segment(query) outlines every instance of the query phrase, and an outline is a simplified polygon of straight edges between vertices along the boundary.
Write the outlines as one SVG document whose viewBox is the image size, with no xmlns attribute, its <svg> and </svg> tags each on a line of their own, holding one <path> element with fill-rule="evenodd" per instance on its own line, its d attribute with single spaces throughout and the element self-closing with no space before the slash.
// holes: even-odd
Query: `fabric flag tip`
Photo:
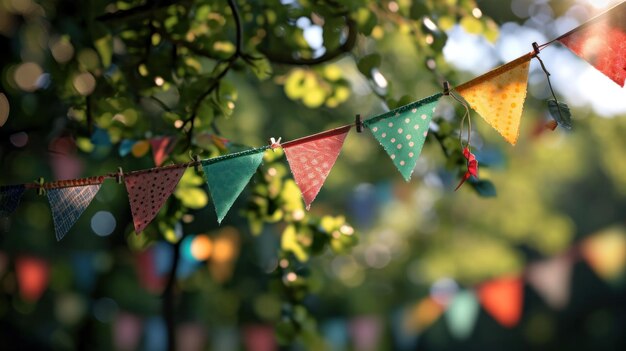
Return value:
<svg viewBox="0 0 626 351">
<path fill-rule="evenodd" d="M 509 143 L 514 146 L 517 142 L 524 101 L 526 97 L 528 76 L 531 54 L 527 54 L 517 59 L 499 67 L 456 88 L 459 94 L 468 102 L 471 107 Z"/>
<path fill-rule="evenodd" d="M 612 9 L 590 21 L 587 25 L 583 25 L 560 37 L 558 41 L 569 49 L 578 56 L 585 60 L 595 68 L 623 88 L 626 78 L 626 37 L 626 2 L 623 2 Z"/>
<path fill-rule="evenodd" d="M 294 142 L 283 144 L 283 149 L 296 183 L 300 190 L 308 211 L 312 203 L 319 192 L 332 168 L 341 150 L 346 137 L 352 126 L 346 126 L 294 141 Z"/>
<path fill-rule="evenodd" d="M 512 328 L 518 324 L 522 314 L 523 296 L 523 279 L 519 276 L 503 277 L 484 283 L 480 286 L 478 291 L 479 299 L 485 309 L 497 322 L 506 327 Z"/>
<path fill-rule="evenodd" d="M 431 121 L 441 94 L 437 94 L 372 118 L 368 120 L 364 123 L 370 130 L 374 136 L 383 147 L 407 183 L 410 180 L 428 133 L 429 127 Z"/>
<path fill-rule="evenodd" d="M 173 137 L 158 137 L 150 139 L 150 144 L 152 148 L 153 159 L 156 166 L 161 166 L 172 150 L 175 145 Z"/>
<path fill-rule="evenodd" d="M 186 169 L 185 167 L 170 167 L 158 169 L 150 172 L 142 172 L 134 174 L 129 174 L 124 177 L 125 184 L 128 194 L 135 232 L 138 234 L 144 230 L 155 217 L 165 202 L 174 190 L 179 181 Z"/>
<path fill-rule="evenodd" d="M 55 231 L 57 241 L 61 241 L 89 205 L 99 190 L 101 184 L 89 185 L 63 188 L 49 189 L 47 193 L 48 200 L 51 208 Z"/>
<path fill-rule="evenodd" d="M 221 223 L 236 200 L 263 161 L 264 149 L 259 149 L 257 152 L 228 158 L 207 164 L 203 165 L 204 174 L 215 207 L 218 224 L 222 224 Z"/>
</svg>

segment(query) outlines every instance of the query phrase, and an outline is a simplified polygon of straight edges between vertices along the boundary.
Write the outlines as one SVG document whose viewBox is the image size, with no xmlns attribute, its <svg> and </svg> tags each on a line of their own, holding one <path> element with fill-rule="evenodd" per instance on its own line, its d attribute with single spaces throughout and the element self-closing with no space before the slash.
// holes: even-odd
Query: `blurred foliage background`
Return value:
<svg viewBox="0 0 626 351">
<path fill-rule="evenodd" d="M 109 180 L 64 240 L 56 243 L 47 200 L 30 190 L 16 212 L 0 221 L 0 339 L 6 349 L 284 350 L 533 349 L 620 349 L 625 346 L 624 250 L 601 251 L 600 257 L 611 257 L 609 270 L 593 269 L 584 260 L 574 260 L 569 302 L 559 309 L 549 305 L 526 283 L 521 321 L 511 329 L 500 325 L 482 310 L 469 338 L 454 337 L 441 314 L 448 300 L 435 297 L 472 289 L 493 278 L 526 272 L 530 264 L 568 253 L 581 259 L 580 247 L 590 235 L 611 228 L 618 234 L 609 247 L 622 247 L 626 217 L 625 109 L 608 112 L 566 97 L 578 86 L 556 81 L 557 92 L 573 105 L 574 130 L 546 130 L 548 92 L 543 74 L 533 62 L 520 142 L 512 149 L 479 119 L 473 141 L 483 180 L 452 192 L 464 165 L 458 138 L 460 106 L 444 98 L 411 182 L 405 184 L 374 138 L 353 131 L 311 211 L 306 212 L 281 150 L 267 151 L 262 167 L 219 227 L 201 174 L 190 168 L 154 222 L 142 234 L 133 233 L 127 197 L 121 185 Z M 265 144 L 271 136 L 289 140 L 353 122 L 355 114 L 370 116 L 439 92 L 444 79 L 456 85 L 478 75 L 484 64 L 494 66 L 531 50 L 531 40 L 522 47 L 506 46 L 518 37 L 540 41 L 553 38 L 609 6 L 611 1 L 474 0 L 368 1 L 342 0 L 254 2 L 199 0 L 118 1 L 4 0 L 0 2 L 0 138 L 1 184 L 81 177 L 153 167 L 149 139 L 168 135 L 178 140 L 165 163 L 185 163 L 194 155 L 207 158 Z M 544 53 L 549 71 L 578 62 L 564 48 Z M 452 51 L 452 43 L 463 39 L 473 44 L 465 51 Z M 488 53 L 490 60 L 475 61 L 474 51 Z M 548 59 L 570 55 L 563 63 Z M 476 62 L 474 70 L 458 62 Z M 500 48 L 500 56 L 484 47 Z"/>
</svg>

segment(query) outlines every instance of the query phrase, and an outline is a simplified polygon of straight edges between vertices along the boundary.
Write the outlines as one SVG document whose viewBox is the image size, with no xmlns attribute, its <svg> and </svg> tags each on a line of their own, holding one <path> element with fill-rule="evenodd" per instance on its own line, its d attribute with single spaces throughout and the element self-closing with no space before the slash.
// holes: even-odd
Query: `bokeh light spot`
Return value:
<svg viewBox="0 0 626 351">
<path fill-rule="evenodd" d="M 91 227 L 95 234 L 99 236 L 107 236 L 111 234 L 115 230 L 116 226 L 116 221 L 114 216 L 110 212 L 106 211 L 99 211 L 91 218 Z"/>
<path fill-rule="evenodd" d="M 10 110 L 10 105 L 8 100 L 5 94 L 1 93 L 0 94 L 0 127 L 1 127 L 7 122 Z"/>
<path fill-rule="evenodd" d="M 20 148 L 25 146 L 28 142 L 29 138 L 28 139 L 28 134 L 24 132 L 17 132 L 19 133 L 12 134 L 9 138 L 10 141 L 13 146 Z"/>
<path fill-rule="evenodd" d="M 84 72 L 74 77 L 73 84 L 74 87 L 78 93 L 84 96 L 90 95 L 94 90 L 96 85 L 96 81 L 94 77 L 89 72 Z"/>
<path fill-rule="evenodd" d="M 18 66 L 14 74 L 14 79 L 18 87 L 24 91 L 32 92 L 38 89 L 38 81 L 43 72 L 42 68 L 36 63 L 32 62 L 25 62 Z"/>
<path fill-rule="evenodd" d="M 206 235 L 198 235 L 191 241 L 191 254 L 196 260 L 201 261 L 207 260 L 211 256 L 213 245 L 211 239 Z"/>
<path fill-rule="evenodd" d="M 52 55 L 57 62 L 61 63 L 65 63 L 71 60 L 74 55 L 74 48 L 69 40 L 65 38 L 60 38 L 56 40 L 50 42 L 50 48 Z"/>
<path fill-rule="evenodd" d="M 117 311 L 118 307 L 117 303 L 111 298 L 106 297 L 99 299 L 94 303 L 93 310 L 94 317 L 99 321 L 103 323 L 108 323 L 112 321 Z"/>
</svg>

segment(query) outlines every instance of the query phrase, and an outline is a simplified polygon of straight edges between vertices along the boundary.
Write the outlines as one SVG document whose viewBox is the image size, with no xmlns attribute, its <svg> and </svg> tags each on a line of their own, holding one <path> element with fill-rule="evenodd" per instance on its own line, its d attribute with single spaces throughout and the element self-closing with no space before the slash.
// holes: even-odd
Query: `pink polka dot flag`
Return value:
<svg viewBox="0 0 626 351">
<path fill-rule="evenodd" d="M 571 32 L 562 36 L 558 40 L 564 45 L 577 55 L 590 63 L 597 69 L 623 88 L 626 77 L 626 2 L 623 2 L 611 10 Z"/>
<path fill-rule="evenodd" d="M 414 169 L 426 138 L 431 120 L 439 99 L 443 95 L 440 93 L 388 112 L 365 121 L 364 125 L 369 128 L 374 136 L 388 153 L 394 164 L 406 181 L 409 181 Z"/>
<path fill-rule="evenodd" d="M 174 190 L 186 168 L 177 166 L 171 166 L 154 169 L 148 172 L 142 171 L 128 174 L 124 177 L 125 183 L 129 198 L 130 206 L 134 224 L 135 232 L 138 234 L 144 230 L 155 217 L 165 202 Z"/>
<path fill-rule="evenodd" d="M 283 148 L 295 180 L 303 196 L 307 210 L 311 205 L 323 185 L 341 150 L 342 146 L 351 126 L 345 126 L 283 144 Z"/>
</svg>

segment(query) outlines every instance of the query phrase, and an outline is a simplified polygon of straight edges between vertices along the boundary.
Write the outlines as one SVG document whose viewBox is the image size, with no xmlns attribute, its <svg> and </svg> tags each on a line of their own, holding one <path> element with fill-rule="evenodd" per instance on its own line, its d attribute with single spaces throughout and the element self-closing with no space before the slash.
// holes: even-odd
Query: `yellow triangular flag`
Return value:
<svg viewBox="0 0 626 351">
<path fill-rule="evenodd" d="M 529 53 L 457 87 L 456 90 L 482 118 L 493 127 L 512 145 L 516 144 L 519 132 L 520 119 L 522 114 L 523 105 L 526 95 L 529 66 L 530 59 L 533 57 L 533 53 Z"/>
</svg>

